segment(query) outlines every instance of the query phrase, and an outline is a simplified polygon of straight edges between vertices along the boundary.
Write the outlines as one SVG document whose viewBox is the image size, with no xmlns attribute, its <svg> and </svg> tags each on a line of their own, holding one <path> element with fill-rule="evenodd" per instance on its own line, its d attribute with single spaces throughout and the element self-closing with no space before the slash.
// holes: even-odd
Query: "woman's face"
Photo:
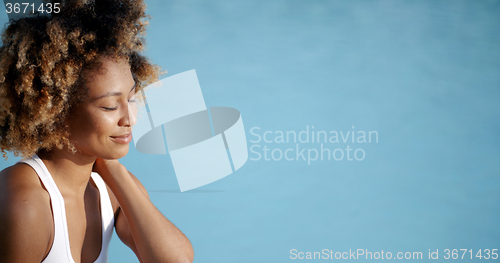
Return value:
<svg viewBox="0 0 500 263">
<path fill-rule="evenodd" d="M 129 64 L 124 59 L 104 58 L 100 58 L 102 65 L 99 69 L 92 70 L 86 73 L 86 85 L 89 90 L 89 95 L 85 101 L 75 106 L 71 111 L 68 121 L 70 134 L 69 138 L 80 154 L 107 159 L 117 159 L 123 157 L 127 154 L 132 136 L 132 127 L 136 122 L 137 108 L 135 94 L 135 82 L 131 73 Z"/>
</svg>

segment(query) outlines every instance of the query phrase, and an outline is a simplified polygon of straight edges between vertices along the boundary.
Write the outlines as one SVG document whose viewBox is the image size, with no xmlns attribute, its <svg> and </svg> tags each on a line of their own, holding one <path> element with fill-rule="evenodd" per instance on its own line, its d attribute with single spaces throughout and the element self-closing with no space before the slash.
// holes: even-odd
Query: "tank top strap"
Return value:
<svg viewBox="0 0 500 263">
<path fill-rule="evenodd" d="M 107 188 L 105 183 L 98 173 L 92 172 L 91 177 L 98 189 L 100 194 L 101 217 L 102 219 L 102 245 L 101 252 L 98 258 L 94 263 L 106 263 L 108 256 L 108 249 L 111 237 L 113 232 L 114 222 L 114 213 L 112 205 Z"/>
<path fill-rule="evenodd" d="M 41 159 L 36 155 L 28 159 L 24 159 L 18 162 L 29 164 L 34 169 L 49 194 L 54 222 L 54 239 L 50 251 L 42 263 L 75 263 L 72 257 L 69 241 L 65 208 L 64 199 L 50 173 Z M 99 174 L 92 172 L 91 177 L 99 191 L 100 199 L 102 230 L 102 243 L 101 252 L 94 263 L 108 263 L 108 249 L 114 225 L 114 213 L 106 185 Z"/>
<path fill-rule="evenodd" d="M 49 194 L 52 210 L 54 225 L 54 236 L 52 245 L 50 251 L 42 263 L 53 262 L 67 262 L 74 263 L 71 253 L 69 241 L 64 200 L 56 184 L 42 160 L 35 154 L 32 158 L 24 159 L 18 162 L 29 164 L 34 169 Z"/>
</svg>

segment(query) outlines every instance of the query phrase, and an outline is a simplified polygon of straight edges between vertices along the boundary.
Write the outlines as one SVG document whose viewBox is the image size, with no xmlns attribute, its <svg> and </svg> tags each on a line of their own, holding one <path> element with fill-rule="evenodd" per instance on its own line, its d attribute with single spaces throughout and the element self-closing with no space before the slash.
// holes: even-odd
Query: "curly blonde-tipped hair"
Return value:
<svg viewBox="0 0 500 263">
<path fill-rule="evenodd" d="M 158 66 L 152 64 L 139 53 L 143 48 L 146 22 L 145 5 L 142 0 L 117 0 L 73 1 L 60 1 L 60 12 L 49 16 L 26 17 L 15 21 L 11 21 L 2 34 L 3 44 L 0 48 L 0 148 L 6 159 L 6 151 L 11 151 L 17 156 L 29 157 L 41 150 L 61 149 L 65 147 L 74 149 L 69 140 L 69 133 L 65 121 L 72 106 L 82 100 L 87 95 L 84 75 L 85 71 L 93 68 L 100 57 L 106 56 L 127 58 L 130 65 L 132 74 L 136 82 L 136 91 L 140 91 L 146 85 L 155 81 L 160 73 Z"/>
</svg>

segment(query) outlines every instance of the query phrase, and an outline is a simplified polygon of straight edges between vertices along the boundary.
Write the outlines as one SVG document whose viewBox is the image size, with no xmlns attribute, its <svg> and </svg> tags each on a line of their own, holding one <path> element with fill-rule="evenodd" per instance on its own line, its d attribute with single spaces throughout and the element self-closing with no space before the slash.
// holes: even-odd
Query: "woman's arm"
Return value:
<svg viewBox="0 0 500 263">
<path fill-rule="evenodd" d="M 42 187 L 35 172 L 29 166 L 22 164 L 17 164 L 6 169 L 0 172 L 0 262 L 5 263 L 40 263 L 48 253 L 51 246 L 52 234 L 54 230 L 50 204 L 50 198 L 48 194 Z"/>
<path fill-rule="evenodd" d="M 120 205 L 120 209 L 126 220 L 116 224 L 116 231 L 126 237 L 128 232 L 133 239 L 133 244 L 127 244 L 134 250 L 140 261 L 145 263 L 172 262 L 193 262 L 193 250 L 190 242 L 187 237 L 166 218 L 161 213 L 151 202 L 146 194 L 142 191 L 136 178 L 122 165 L 116 160 L 105 160 L 97 158 L 94 169 L 103 179 L 109 187 Z"/>
</svg>

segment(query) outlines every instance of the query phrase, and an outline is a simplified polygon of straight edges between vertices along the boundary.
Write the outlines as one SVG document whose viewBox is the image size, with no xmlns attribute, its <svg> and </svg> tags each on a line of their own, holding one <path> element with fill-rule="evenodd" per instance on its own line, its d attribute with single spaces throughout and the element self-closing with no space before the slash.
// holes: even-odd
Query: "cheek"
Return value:
<svg viewBox="0 0 500 263">
<path fill-rule="evenodd" d="M 94 116 L 95 117 L 90 120 L 89 120 L 91 124 L 89 128 L 92 130 L 88 131 L 94 135 L 94 136 L 103 137 L 103 136 L 107 137 L 113 135 L 113 131 L 114 131 L 116 126 L 116 122 L 115 118 L 112 117 L 112 113 L 108 115 Z"/>
<path fill-rule="evenodd" d="M 104 114 L 97 112 L 93 112 L 85 111 L 80 114 L 73 116 L 70 127 L 70 131 L 71 135 L 70 139 L 80 143 L 90 144 L 101 141 L 112 135 L 116 125 L 116 121 L 112 114 Z"/>
</svg>

